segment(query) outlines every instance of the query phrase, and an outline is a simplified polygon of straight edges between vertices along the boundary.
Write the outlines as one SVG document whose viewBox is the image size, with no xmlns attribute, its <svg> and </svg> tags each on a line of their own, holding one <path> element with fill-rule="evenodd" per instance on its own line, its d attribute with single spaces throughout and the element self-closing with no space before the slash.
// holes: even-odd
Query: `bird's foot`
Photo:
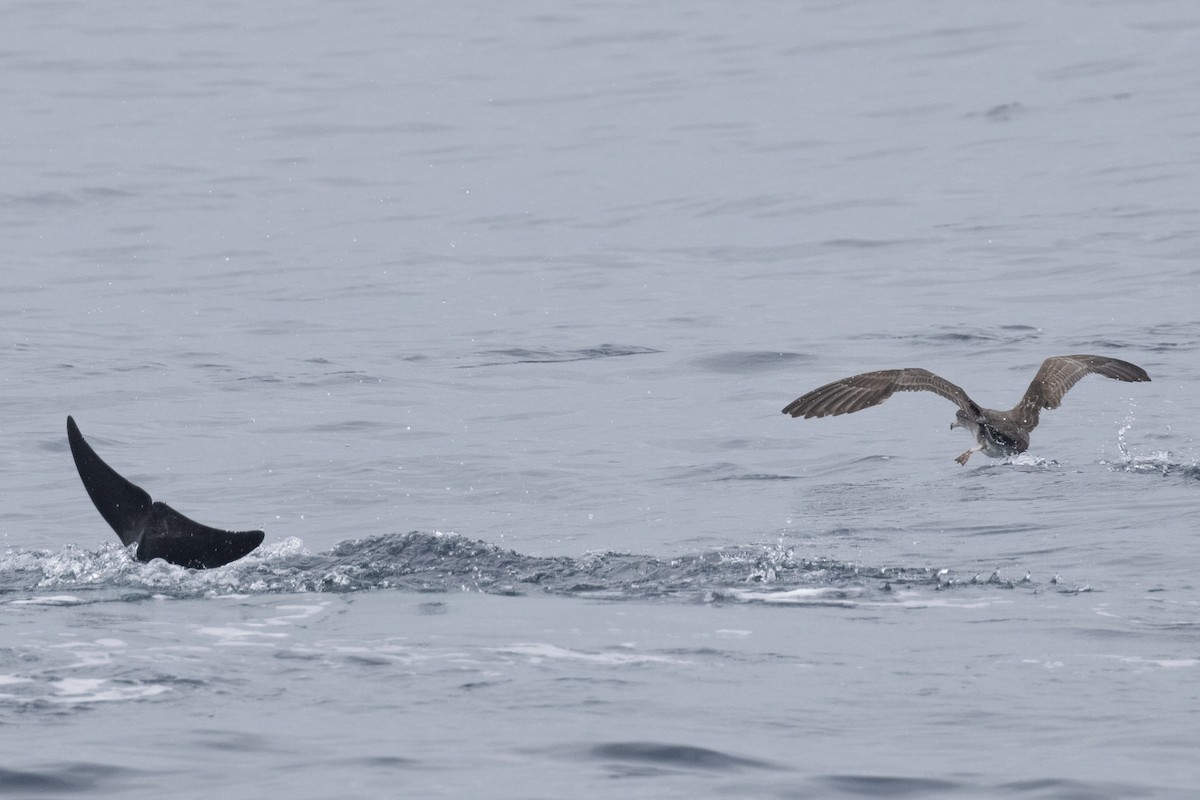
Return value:
<svg viewBox="0 0 1200 800">
<path fill-rule="evenodd" d="M 959 464 L 965 466 L 972 453 L 976 451 L 973 449 L 969 449 L 963 453 L 955 459 Z"/>
</svg>

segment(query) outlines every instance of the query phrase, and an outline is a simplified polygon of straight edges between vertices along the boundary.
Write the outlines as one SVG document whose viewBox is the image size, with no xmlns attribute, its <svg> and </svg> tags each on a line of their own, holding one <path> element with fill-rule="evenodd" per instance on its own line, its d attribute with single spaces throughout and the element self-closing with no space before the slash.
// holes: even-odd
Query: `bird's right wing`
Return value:
<svg viewBox="0 0 1200 800">
<path fill-rule="evenodd" d="M 864 373 L 835 381 L 813 390 L 798 398 L 784 408 L 782 412 L 793 417 L 813 418 L 851 413 L 880 404 L 897 391 L 930 391 L 952 401 L 967 413 L 977 416 L 981 411 L 961 387 L 927 370 L 919 368 L 905 368 Z"/>
</svg>

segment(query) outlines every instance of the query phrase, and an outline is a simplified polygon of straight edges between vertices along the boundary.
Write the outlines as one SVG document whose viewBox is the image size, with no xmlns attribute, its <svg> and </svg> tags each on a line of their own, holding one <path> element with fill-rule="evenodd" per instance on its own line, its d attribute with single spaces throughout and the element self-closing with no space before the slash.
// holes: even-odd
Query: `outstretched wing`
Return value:
<svg viewBox="0 0 1200 800">
<path fill-rule="evenodd" d="M 1097 355 L 1078 354 L 1050 357 L 1043 362 L 1018 405 L 1010 412 L 1027 431 L 1032 430 L 1038 423 L 1040 409 L 1054 409 L 1060 406 L 1062 399 L 1069 389 L 1085 376 L 1095 374 L 1126 382 L 1148 382 L 1150 378 L 1144 369 L 1126 361 Z"/>
<path fill-rule="evenodd" d="M 898 391 L 929 391 L 951 400 L 969 414 L 978 415 L 981 410 L 960 387 L 921 367 L 868 372 L 835 381 L 813 390 L 798 398 L 784 408 L 783 413 L 796 417 L 813 418 L 851 413 L 880 404 Z"/>
<path fill-rule="evenodd" d="M 184 567 L 202 569 L 220 566 L 241 558 L 256 548 L 264 539 L 263 531 L 226 531 L 205 526 L 190 519 L 163 503 L 152 501 L 148 493 L 119 474 L 100 458 L 83 437 L 73 418 L 67 418 L 68 439 L 79 475 L 95 507 L 116 532 L 125 546 L 137 543 L 136 558 L 142 562 L 158 558 Z"/>
</svg>

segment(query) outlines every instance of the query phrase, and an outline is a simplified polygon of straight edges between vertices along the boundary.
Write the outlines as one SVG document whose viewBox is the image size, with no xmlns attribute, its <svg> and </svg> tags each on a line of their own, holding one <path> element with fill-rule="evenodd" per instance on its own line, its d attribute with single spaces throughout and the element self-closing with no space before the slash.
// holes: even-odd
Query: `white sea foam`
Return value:
<svg viewBox="0 0 1200 800">
<path fill-rule="evenodd" d="M 846 588 L 820 587 L 801 587 L 788 590 L 782 590 L 773 592 L 737 589 L 726 590 L 725 594 L 735 599 L 750 602 L 781 603 L 809 603 L 817 601 L 826 601 L 830 598 L 845 599 L 852 595 L 861 595 L 865 590 L 856 587 Z"/>
<path fill-rule="evenodd" d="M 54 704 L 79 704 L 126 701 L 148 698 L 169 692 L 171 688 L 157 684 L 114 684 L 106 679 L 80 678 L 71 678 L 54 681 L 49 684 L 58 694 L 45 699 Z"/>
<path fill-rule="evenodd" d="M 628 652 L 587 652 L 569 649 L 546 643 L 520 643 L 494 649 L 497 652 L 525 656 L 533 663 L 552 660 L 577 661 L 616 665 L 624 665 L 650 663 L 688 664 L 688 661 L 664 656 L 643 654 Z"/>
<path fill-rule="evenodd" d="M 69 595 L 56 595 L 52 596 L 33 597 L 7 601 L 11 605 L 36 605 L 59 606 L 65 606 L 81 604 L 85 602 L 81 598 Z"/>
</svg>

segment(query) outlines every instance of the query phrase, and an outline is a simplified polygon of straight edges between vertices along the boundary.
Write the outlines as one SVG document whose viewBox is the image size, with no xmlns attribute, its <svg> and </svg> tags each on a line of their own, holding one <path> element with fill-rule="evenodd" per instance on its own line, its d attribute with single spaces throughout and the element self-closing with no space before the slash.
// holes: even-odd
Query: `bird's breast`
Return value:
<svg viewBox="0 0 1200 800">
<path fill-rule="evenodd" d="M 996 457 L 1013 455 L 1025 451 L 1028 446 L 1028 441 L 1010 435 L 991 425 L 986 424 L 980 427 L 984 439 L 983 444 L 988 455 Z"/>
</svg>

